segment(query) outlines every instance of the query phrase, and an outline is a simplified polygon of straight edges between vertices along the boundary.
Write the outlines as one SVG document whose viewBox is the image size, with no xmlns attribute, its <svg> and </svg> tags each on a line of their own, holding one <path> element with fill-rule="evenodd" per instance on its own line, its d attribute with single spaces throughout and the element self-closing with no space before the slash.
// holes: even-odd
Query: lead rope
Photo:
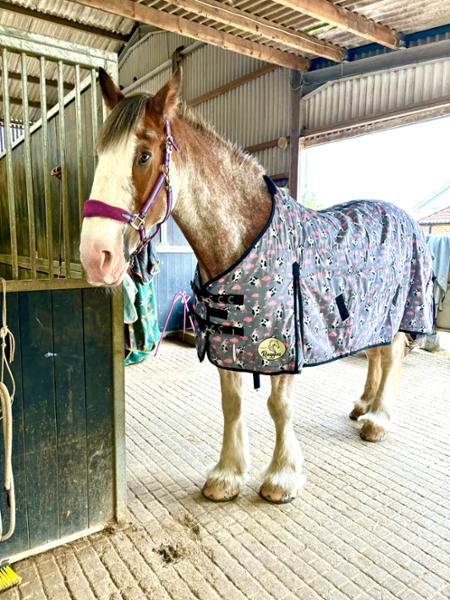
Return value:
<svg viewBox="0 0 450 600">
<path fill-rule="evenodd" d="M 7 496 L 7 502 L 10 511 L 9 528 L 6 534 L 3 534 L 3 516 L 0 511 L 0 543 L 8 540 L 14 533 L 16 521 L 16 509 L 15 494 L 12 464 L 12 406 L 16 389 L 14 379 L 10 365 L 14 361 L 15 345 L 15 339 L 7 324 L 6 289 L 6 281 L 0 277 L 2 288 L 2 321 L 0 329 L 1 355 L 0 380 L 0 393 L 1 415 L 3 434 L 4 460 L 4 489 Z M 5 369 L 8 374 L 11 381 L 11 386 L 12 390 L 11 395 L 4 381 Z M 7 355 L 7 341 L 9 344 L 9 358 Z"/>
<path fill-rule="evenodd" d="M 193 332 L 195 333 L 196 331 L 195 325 L 192 318 L 191 313 L 189 306 L 189 302 L 191 298 L 185 291 L 179 291 L 174 295 L 168 314 L 155 351 L 155 357 L 157 357 L 165 334 L 168 326 L 171 315 L 178 300 L 181 300 L 183 307 L 183 340 L 184 340 L 186 331 L 187 319 L 188 317 Z"/>
</svg>

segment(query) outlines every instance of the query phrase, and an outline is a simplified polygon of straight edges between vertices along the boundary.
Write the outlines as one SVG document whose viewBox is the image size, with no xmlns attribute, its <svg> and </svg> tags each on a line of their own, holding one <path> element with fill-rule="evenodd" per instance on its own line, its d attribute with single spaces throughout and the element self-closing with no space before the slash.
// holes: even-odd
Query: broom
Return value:
<svg viewBox="0 0 450 600">
<path fill-rule="evenodd" d="M 19 575 L 16 574 L 9 564 L 0 567 L 0 592 L 15 586 L 21 583 L 22 579 Z"/>
</svg>

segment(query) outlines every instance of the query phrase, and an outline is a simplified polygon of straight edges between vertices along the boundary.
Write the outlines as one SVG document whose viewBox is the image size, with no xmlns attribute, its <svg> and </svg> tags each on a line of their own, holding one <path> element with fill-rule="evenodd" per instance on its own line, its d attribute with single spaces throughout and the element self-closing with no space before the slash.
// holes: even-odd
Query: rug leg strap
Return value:
<svg viewBox="0 0 450 600">
<path fill-rule="evenodd" d="M 254 388 L 255 390 L 259 390 L 261 386 L 260 378 L 260 374 L 258 373 L 253 373 L 253 380 Z"/>
</svg>

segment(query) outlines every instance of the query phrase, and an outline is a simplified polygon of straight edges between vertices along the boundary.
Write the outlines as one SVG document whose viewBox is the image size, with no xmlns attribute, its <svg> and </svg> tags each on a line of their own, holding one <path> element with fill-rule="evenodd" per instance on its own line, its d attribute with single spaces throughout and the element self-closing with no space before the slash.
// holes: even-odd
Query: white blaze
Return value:
<svg viewBox="0 0 450 600">
<path fill-rule="evenodd" d="M 104 202 L 110 205 L 125 209 L 131 213 L 134 190 L 132 179 L 132 169 L 137 139 L 133 133 L 129 136 L 100 154 L 91 191 L 90 198 Z M 90 251 L 91 247 L 107 249 L 111 246 L 122 245 L 123 223 L 112 219 L 101 217 L 90 217 L 83 220 L 80 250 L 82 255 Z"/>
</svg>

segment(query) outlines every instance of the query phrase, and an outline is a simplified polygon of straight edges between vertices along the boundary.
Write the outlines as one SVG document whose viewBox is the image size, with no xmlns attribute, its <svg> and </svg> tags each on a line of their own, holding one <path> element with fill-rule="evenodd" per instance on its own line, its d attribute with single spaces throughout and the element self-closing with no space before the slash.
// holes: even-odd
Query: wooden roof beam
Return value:
<svg viewBox="0 0 450 600">
<path fill-rule="evenodd" d="M 125 43 L 131 36 L 97 27 L 81 23 L 52 14 L 39 11 L 18 5 L 0 1 L 0 9 L 23 15 L 29 17 L 42 20 L 59 25 L 82 31 L 88 33 L 108 38 Z"/>
<path fill-rule="evenodd" d="M 332 44 L 302 33 L 298 33 L 293 30 L 276 24 L 267 19 L 255 16 L 214 0 L 170 0 L 171 4 L 199 16 L 219 22 L 283 45 L 298 51 L 326 58 L 336 62 L 341 62 L 344 57 L 343 51 L 338 47 Z"/>
<path fill-rule="evenodd" d="M 340 28 L 351 32 L 358 36 L 387 47 L 394 49 L 399 48 L 399 35 L 392 29 L 385 25 L 379 24 L 372 20 L 334 4 L 327 0 L 275 0 L 276 3 L 310 16 L 318 20 L 326 22 L 335 25 Z"/>
<path fill-rule="evenodd" d="M 271 48 L 222 32 L 210 27 L 190 21 L 138 3 L 131 0 L 70 0 L 82 5 L 100 10 L 142 23 L 152 25 L 162 29 L 190 37 L 219 47 L 274 64 L 296 70 L 306 70 L 310 62 L 305 58 Z"/>
</svg>

